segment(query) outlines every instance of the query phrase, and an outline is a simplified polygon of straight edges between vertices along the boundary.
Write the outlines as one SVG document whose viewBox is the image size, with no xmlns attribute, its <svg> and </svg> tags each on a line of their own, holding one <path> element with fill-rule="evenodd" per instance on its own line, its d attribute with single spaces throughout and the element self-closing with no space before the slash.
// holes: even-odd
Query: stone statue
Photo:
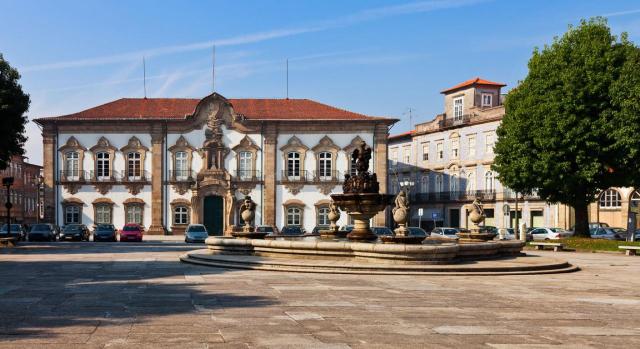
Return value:
<svg viewBox="0 0 640 349">
<path fill-rule="evenodd" d="M 369 162 L 372 156 L 372 149 L 364 142 L 360 142 L 355 150 L 351 153 L 351 159 L 356 161 L 355 166 L 358 174 L 351 176 L 353 175 L 345 174 L 345 181 L 343 185 L 343 192 L 355 194 L 362 193 L 379 193 L 379 185 L 376 174 L 369 173 Z"/>
<path fill-rule="evenodd" d="M 338 229 L 337 222 L 339 219 L 341 214 L 336 204 L 332 201 L 329 206 L 329 210 L 328 217 L 331 223 L 330 224 L 329 230 L 333 231 L 337 231 Z"/>
<path fill-rule="evenodd" d="M 372 156 L 372 152 L 371 147 L 369 147 L 364 141 L 359 143 L 359 144 L 352 154 L 352 159 L 356 161 L 356 169 L 358 174 L 368 171 L 369 166 L 369 162 Z"/>
<path fill-rule="evenodd" d="M 241 216 L 245 224 L 243 228 L 244 231 L 251 231 L 252 228 L 251 223 L 255 217 L 255 213 L 256 203 L 252 200 L 250 196 L 245 196 L 244 200 L 240 207 Z"/>
<path fill-rule="evenodd" d="M 394 202 L 395 206 L 392 210 L 394 220 L 399 226 L 395 231 L 396 235 L 404 236 L 408 236 L 408 228 L 406 227 L 409 216 L 409 203 L 406 192 L 402 189 L 397 195 Z"/>
<path fill-rule="evenodd" d="M 470 220 L 477 226 L 484 221 L 485 217 L 483 206 L 479 198 L 475 198 L 475 199 L 472 204 L 472 210 L 469 216 Z"/>
</svg>

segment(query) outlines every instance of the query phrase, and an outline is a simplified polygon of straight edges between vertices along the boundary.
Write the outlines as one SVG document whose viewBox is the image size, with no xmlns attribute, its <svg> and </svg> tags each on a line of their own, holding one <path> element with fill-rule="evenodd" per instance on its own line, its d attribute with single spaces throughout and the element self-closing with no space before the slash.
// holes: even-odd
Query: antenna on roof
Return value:
<svg viewBox="0 0 640 349">
<path fill-rule="evenodd" d="M 212 50 L 212 93 L 216 92 L 215 91 L 215 62 L 216 54 L 215 45 L 213 45 Z"/>
<path fill-rule="evenodd" d="M 413 130 L 412 113 L 416 110 L 412 109 L 414 108 L 408 107 L 406 112 L 401 115 L 409 115 L 410 131 Z"/>
<path fill-rule="evenodd" d="M 145 56 L 143 56 L 143 76 L 144 92 L 144 96 L 145 100 L 147 98 L 146 87 L 146 65 Z"/>
<path fill-rule="evenodd" d="M 286 99 L 289 99 L 289 72 L 288 57 L 286 60 Z"/>
</svg>

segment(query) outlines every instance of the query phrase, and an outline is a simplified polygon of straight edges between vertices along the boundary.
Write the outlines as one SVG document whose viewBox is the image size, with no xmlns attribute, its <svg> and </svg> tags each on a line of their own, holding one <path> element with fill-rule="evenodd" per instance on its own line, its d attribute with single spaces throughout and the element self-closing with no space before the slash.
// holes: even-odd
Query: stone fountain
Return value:
<svg viewBox="0 0 640 349">
<path fill-rule="evenodd" d="M 332 201 L 329 207 L 328 220 L 329 218 L 330 224 L 329 229 L 324 230 L 320 230 L 319 234 L 322 239 L 328 239 L 345 238 L 349 232 L 345 231 L 339 230 L 337 223 L 341 215 L 336 203 Z"/>
<path fill-rule="evenodd" d="M 469 218 L 475 226 L 468 232 L 463 232 L 457 233 L 460 243 L 475 242 L 485 242 L 493 239 L 497 235 L 496 233 L 483 231 L 479 225 L 484 221 L 486 217 L 484 213 L 483 206 L 479 198 L 476 198 L 472 204 L 472 209 L 470 213 Z"/>
<path fill-rule="evenodd" d="M 381 240 L 386 243 L 420 244 L 427 236 L 411 236 L 410 231 L 407 227 L 407 222 L 409 218 L 409 202 L 406 191 L 403 189 L 396 197 L 394 202 L 395 206 L 392 211 L 394 221 L 398 224 L 398 228 L 394 229 L 394 236 L 385 236 L 381 237 Z"/>
<path fill-rule="evenodd" d="M 244 200 L 240 207 L 241 217 L 245 224 L 243 226 L 241 231 L 232 232 L 232 236 L 240 238 L 257 239 L 263 239 L 269 233 L 263 232 L 256 232 L 255 228 L 252 224 L 255 217 L 255 213 L 256 203 L 252 200 L 250 196 L 245 196 Z"/>
<path fill-rule="evenodd" d="M 376 240 L 377 236 L 371 231 L 369 222 L 371 218 L 384 209 L 392 202 L 393 196 L 379 193 L 379 184 L 376 173 L 371 174 L 368 170 L 372 152 L 371 148 L 364 142 L 361 142 L 351 155 L 352 159 L 356 161 L 356 176 L 345 175 L 345 180 L 342 194 L 332 194 L 331 198 L 339 208 L 346 211 L 348 215 L 352 217 L 354 221 L 354 228 L 347 236 L 348 239 L 354 241 L 369 241 Z"/>
</svg>

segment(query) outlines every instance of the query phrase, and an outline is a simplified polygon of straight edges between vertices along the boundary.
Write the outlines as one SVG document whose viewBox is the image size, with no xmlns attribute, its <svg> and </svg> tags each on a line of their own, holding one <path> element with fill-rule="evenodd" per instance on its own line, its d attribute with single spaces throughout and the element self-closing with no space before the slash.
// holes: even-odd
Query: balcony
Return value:
<svg viewBox="0 0 640 349">
<path fill-rule="evenodd" d="M 169 182 L 173 183 L 180 182 L 195 182 L 196 178 L 196 173 L 195 171 L 185 170 L 171 170 L 173 171 L 169 171 Z"/>
<path fill-rule="evenodd" d="M 313 181 L 316 182 L 329 182 L 338 183 L 342 181 L 343 180 L 343 176 L 341 176 L 341 172 L 336 170 L 332 171 L 321 170 L 317 170 L 313 172 Z"/>
<path fill-rule="evenodd" d="M 467 114 L 465 115 L 464 115 L 460 118 L 447 118 L 443 120 L 439 121 L 439 128 L 447 128 L 470 123 L 471 114 Z"/>
<path fill-rule="evenodd" d="M 257 170 L 236 170 L 233 175 L 233 180 L 239 182 L 259 182 L 263 180 L 261 171 Z"/>
<path fill-rule="evenodd" d="M 148 183 L 151 179 L 151 174 L 147 171 L 138 171 L 130 174 L 125 171 L 112 171 L 108 172 L 88 171 L 69 171 L 63 170 L 59 172 L 59 183 L 86 183 L 90 184 L 99 183 Z"/>
<path fill-rule="evenodd" d="M 482 201 L 495 201 L 497 192 L 489 190 L 481 190 L 479 191 L 449 191 L 426 193 L 415 193 L 410 196 L 413 203 L 422 204 L 436 202 L 472 202 L 475 198 L 479 198 Z"/>
<path fill-rule="evenodd" d="M 282 170 L 282 174 L 281 181 L 284 182 L 294 183 L 296 182 L 303 183 L 308 182 L 311 177 L 309 171 L 294 171 Z"/>
</svg>

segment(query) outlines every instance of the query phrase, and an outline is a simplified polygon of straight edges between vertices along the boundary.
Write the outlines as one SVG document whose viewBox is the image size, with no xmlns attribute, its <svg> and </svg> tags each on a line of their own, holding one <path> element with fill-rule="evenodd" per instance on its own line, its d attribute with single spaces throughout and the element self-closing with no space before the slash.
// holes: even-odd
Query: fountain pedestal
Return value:
<svg viewBox="0 0 640 349">
<path fill-rule="evenodd" d="M 354 228 L 347 236 L 348 240 L 359 241 L 369 241 L 376 240 L 377 236 L 371 230 L 369 220 L 379 212 L 384 210 L 393 200 L 393 195 L 374 193 L 348 193 L 346 194 L 332 194 L 331 196 L 336 205 L 347 212 L 354 219 Z"/>
<path fill-rule="evenodd" d="M 471 228 L 469 232 L 461 232 L 456 234 L 459 238 L 459 243 L 464 243 L 485 242 L 493 239 L 497 234 L 494 233 L 484 232 L 481 230 L 479 225 L 485 220 L 485 216 L 482 203 L 477 197 L 472 204 L 472 209 L 470 213 L 469 218 L 476 228 Z"/>
</svg>

